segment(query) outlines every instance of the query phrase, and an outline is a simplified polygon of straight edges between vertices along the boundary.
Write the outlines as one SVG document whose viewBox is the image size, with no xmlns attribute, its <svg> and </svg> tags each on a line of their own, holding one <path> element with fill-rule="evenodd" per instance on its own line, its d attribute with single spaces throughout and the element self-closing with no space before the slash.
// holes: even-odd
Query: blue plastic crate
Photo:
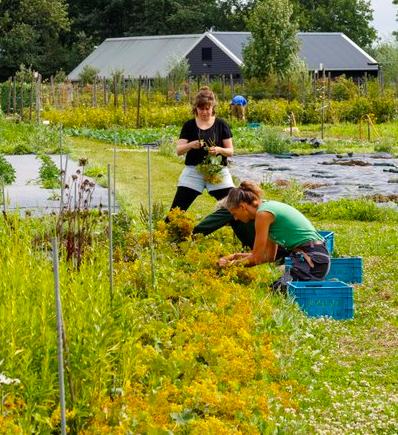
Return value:
<svg viewBox="0 0 398 435">
<path fill-rule="evenodd" d="M 363 279 L 363 264 L 362 257 L 343 257 L 339 258 L 331 258 L 331 265 L 330 270 L 328 274 L 325 278 L 325 280 L 336 279 L 343 281 L 346 283 L 362 283 Z M 288 257 L 285 259 L 285 263 L 286 271 L 288 271 L 292 265 L 292 259 Z"/>
<path fill-rule="evenodd" d="M 334 247 L 334 232 L 330 231 L 318 231 L 318 235 L 319 234 L 324 238 L 326 243 L 326 247 L 330 254 L 331 252 L 332 254 Z"/>
<path fill-rule="evenodd" d="M 353 302 L 353 288 L 344 282 L 336 281 L 329 282 L 325 281 L 317 282 L 298 282 L 296 281 L 289 284 L 288 292 L 295 300 L 299 306 L 307 315 L 312 317 L 325 316 L 329 316 L 337 320 L 353 318 L 354 313 Z"/>
</svg>

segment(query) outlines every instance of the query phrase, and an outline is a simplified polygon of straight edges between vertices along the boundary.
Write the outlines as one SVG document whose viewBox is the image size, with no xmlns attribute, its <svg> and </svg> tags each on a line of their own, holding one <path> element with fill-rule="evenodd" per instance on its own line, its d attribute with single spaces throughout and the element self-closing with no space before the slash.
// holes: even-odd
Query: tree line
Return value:
<svg viewBox="0 0 398 435">
<path fill-rule="evenodd" d="M 89 2 L 80 0 L 0 0 L 0 79 L 4 80 L 15 74 L 22 64 L 40 72 L 45 78 L 62 70 L 68 73 L 79 63 L 99 44 L 106 38 L 115 37 L 201 33 L 212 28 L 218 31 L 249 31 L 253 20 L 253 13 L 256 8 L 262 9 L 267 17 L 264 6 L 271 3 L 267 0 L 188 0 L 93 0 Z M 343 32 L 364 49 L 378 39 L 376 31 L 371 25 L 373 11 L 368 0 L 290 0 L 286 0 L 290 13 L 290 22 L 294 28 L 301 31 L 320 32 Z M 283 7 L 285 2 L 272 2 Z"/>
</svg>

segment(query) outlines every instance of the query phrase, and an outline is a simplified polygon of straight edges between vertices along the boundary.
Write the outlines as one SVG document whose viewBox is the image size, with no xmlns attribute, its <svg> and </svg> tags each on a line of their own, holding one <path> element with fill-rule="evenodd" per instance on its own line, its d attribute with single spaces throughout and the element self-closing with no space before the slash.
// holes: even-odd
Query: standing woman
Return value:
<svg viewBox="0 0 398 435">
<path fill-rule="evenodd" d="M 249 181 L 243 181 L 239 187 L 231 189 L 226 200 L 226 206 L 235 219 L 245 222 L 255 221 L 255 239 L 252 253 L 237 253 L 224 257 L 219 260 L 220 267 L 225 267 L 230 264 L 242 263 L 249 267 L 262 263 L 275 261 L 277 252 L 278 246 L 291 251 L 290 258 L 294 261 L 289 273 L 273 284 L 274 289 L 291 281 L 322 281 L 327 274 L 330 266 L 330 258 L 323 238 L 315 229 L 311 222 L 300 212 L 292 206 L 276 201 L 262 200 L 262 190 L 256 185 Z"/>
<path fill-rule="evenodd" d="M 225 197 L 234 185 L 231 175 L 227 167 L 227 158 L 233 155 L 232 133 L 226 121 L 217 117 L 215 111 L 216 102 L 214 93 L 207 87 L 202 87 L 196 95 L 193 103 L 192 112 L 195 118 L 188 121 L 183 125 L 177 144 L 176 150 L 178 155 L 185 155 L 185 167 L 179 178 L 177 190 L 171 208 L 178 207 L 182 210 L 187 210 L 194 200 L 206 188 L 209 194 L 219 200 Z M 222 157 L 221 163 L 223 167 L 217 178 L 217 183 L 206 181 L 203 174 L 198 170 L 197 166 L 202 163 L 208 154 Z"/>
</svg>

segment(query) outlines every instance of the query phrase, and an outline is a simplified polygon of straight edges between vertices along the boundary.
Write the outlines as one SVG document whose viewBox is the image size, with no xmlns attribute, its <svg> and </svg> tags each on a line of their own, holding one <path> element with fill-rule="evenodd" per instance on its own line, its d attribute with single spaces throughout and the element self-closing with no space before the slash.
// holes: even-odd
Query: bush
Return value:
<svg viewBox="0 0 398 435">
<path fill-rule="evenodd" d="M 12 184 L 16 179 L 16 172 L 13 166 L 6 159 L 3 155 L 0 155 L 0 177 L 3 177 L 4 183 L 5 184 Z"/>
<path fill-rule="evenodd" d="M 290 151 L 290 142 L 285 138 L 278 132 L 272 129 L 265 128 L 263 131 L 263 152 L 266 152 L 270 154 L 282 154 Z"/>
</svg>

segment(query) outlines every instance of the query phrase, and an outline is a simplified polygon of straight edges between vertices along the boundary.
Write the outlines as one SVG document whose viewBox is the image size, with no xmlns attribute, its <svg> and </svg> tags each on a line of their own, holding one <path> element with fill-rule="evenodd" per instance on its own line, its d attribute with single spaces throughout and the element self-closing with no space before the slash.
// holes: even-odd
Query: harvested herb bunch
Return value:
<svg viewBox="0 0 398 435">
<path fill-rule="evenodd" d="M 223 170 L 222 159 L 222 155 L 215 155 L 208 153 L 204 158 L 203 162 L 197 166 L 198 171 L 203 174 L 204 180 L 212 184 L 217 184 L 221 182 L 223 178 L 222 174 L 219 173 Z M 215 147 L 216 145 L 214 141 L 210 141 L 210 143 L 205 142 L 203 148 L 208 151 L 211 147 Z"/>
</svg>

